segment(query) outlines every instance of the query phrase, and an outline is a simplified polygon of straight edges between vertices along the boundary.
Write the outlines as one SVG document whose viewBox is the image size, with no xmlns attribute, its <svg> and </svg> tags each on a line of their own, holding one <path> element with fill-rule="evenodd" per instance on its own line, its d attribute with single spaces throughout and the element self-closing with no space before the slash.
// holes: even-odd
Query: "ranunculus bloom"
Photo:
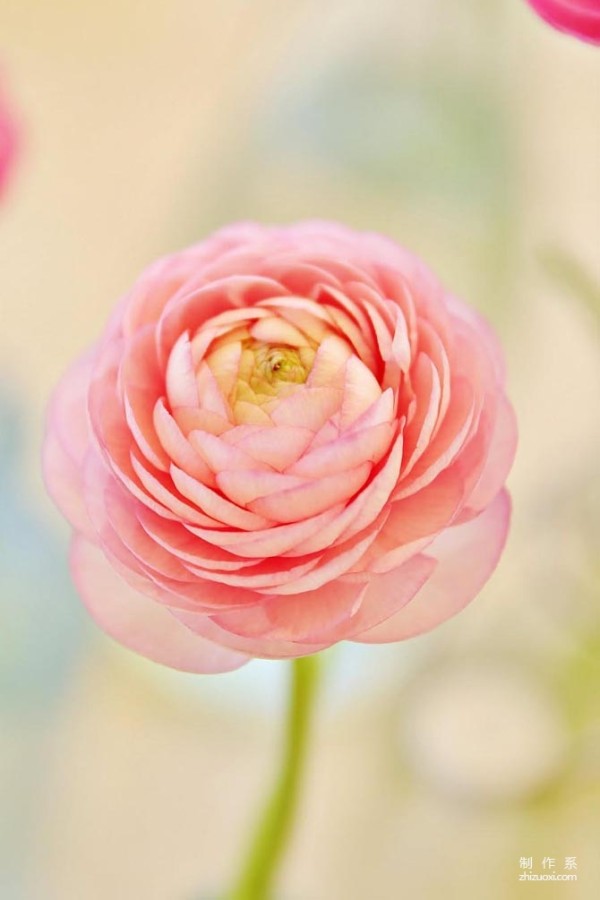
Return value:
<svg viewBox="0 0 600 900">
<path fill-rule="evenodd" d="M 48 489 L 75 529 L 70 562 L 77 587 L 92 616 L 111 636 L 148 657 L 176 668 L 199 672 L 231 670 L 254 656 L 283 659 L 313 653 L 344 639 L 370 643 L 396 641 L 427 631 L 460 610 L 476 595 L 497 564 L 509 526 L 509 499 L 502 487 L 515 452 L 516 422 L 505 395 L 502 356 L 492 332 L 481 317 L 450 295 L 417 259 L 387 238 L 326 223 L 308 222 L 283 229 L 243 223 L 223 230 L 204 242 L 159 261 L 146 270 L 117 309 L 100 341 L 68 371 L 52 399 L 44 458 Z"/>
<path fill-rule="evenodd" d="M 0 82 L 0 196 L 2 195 L 15 157 L 17 142 L 17 130 L 15 120 L 6 98 L 1 81 Z"/>
<path fill-rule="evenodd" d="M 556 28 L 582 39 L 596 44 L 600 43 L 600 0 L 528 0 L 529 4 L 534 8 L 543 19 Z"/>
</svg>

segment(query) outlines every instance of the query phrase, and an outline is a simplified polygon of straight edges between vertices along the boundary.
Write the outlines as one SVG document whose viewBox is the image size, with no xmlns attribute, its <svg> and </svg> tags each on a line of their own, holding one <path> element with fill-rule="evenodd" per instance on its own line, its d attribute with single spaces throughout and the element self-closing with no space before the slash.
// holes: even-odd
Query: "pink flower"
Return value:
<svg viewBox="0 0 600 900">
<path fill-rule="evenodd" d="M 581 39 L 596 44 L 600 43 L 600 0 L 527 0 L 543 19 L 556 28 Z"/>
<path fill-rule="evenodd" d="M 342 640 L 379 643 L 401 640 L 426 631 L 458 612 L 477 594 L 497 564 L 508 530 L 509 500 L 503 486 L 516 449 L 515 419 L 505 394 L 502 356 L 493 333 L 480 316 L 450 295 L 415 257 L 385 237 L 319 221 L 281 228 L 238 223 L 203 242 L 159 261 L 146 270 L 117 308 L 102 338 L 66 374 L 52 398 L 44 456 L 45 477 L 51 494 L 74 528 L 70 566 L 79 592 L 95 620 L 118 641 L 155 660 L 180 669 L 201 672 L 232 670 L 252 657 L 281 658 L 310 654 Z"/>
<path fill-rule="evenodd" d="M 8 103 L 2 87 L 2 83 L 0 81 L 0 196 L 2 195 L 6 186 L 15 156 L 17 147 L 17 129 L 14 117 Z"/>
</svg>

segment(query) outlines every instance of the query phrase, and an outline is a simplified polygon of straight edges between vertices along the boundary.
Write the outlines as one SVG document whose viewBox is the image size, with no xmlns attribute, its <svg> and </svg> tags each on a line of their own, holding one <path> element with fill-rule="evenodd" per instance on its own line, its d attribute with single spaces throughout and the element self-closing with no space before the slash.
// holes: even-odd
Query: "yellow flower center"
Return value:
<svg viewBox="0 0 600 900">
<path fill-rule="evenodd" d="M 255 362 L 255 377 L 257 372 L 270 384 L 275 384 L 279 382 L 283 382 L 300 384 L 305 382 L 308 374 L 308 367 L 303 363 L 301 350 L 288 347 L 274 347 L 266 345 L 259 346 L 253 350 Z M 305 363 L 309 362 L 305 353 Z"/>
<path fill-rule="evenodd" d="M 285 345 L 277 346 L 253 342 L 245 342 L 234 390 L 233 401 L 243 400 L 260 405 L 289 394 L 306 381 L 316 352 L 310 347 L 293 348 Z"/>
</svg>

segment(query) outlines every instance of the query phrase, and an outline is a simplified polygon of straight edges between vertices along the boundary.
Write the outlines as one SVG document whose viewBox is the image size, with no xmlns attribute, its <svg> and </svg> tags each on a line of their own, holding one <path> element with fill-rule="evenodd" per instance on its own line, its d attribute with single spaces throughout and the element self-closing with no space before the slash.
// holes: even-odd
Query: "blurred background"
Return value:
<svg viewBox="0 0 600 900">
<path fill-rule="evenodd" d="M 501 566 L 478 600 L 456 619 L 413 642 L 380 648 L 348 645 L 327 653 L 324 693 L 298 826 L 281 878 L 281 900 L 370 900 L 529 897 L 596 899 L 600 894 L 600 609 L 598 602 L 600 511 L 600 59 L 595 49 L 549 30 L 521 0 L 284 0 L 76 0 L 0 0 L 0 65 L 20 121 L 23 148 L 0 213 L 0 892 L 2 900 L 186 900 L 209 898 L 230 881 L 278 757 L 286 664 L 255 662 L 236 673 L 205 678 L 169 672 L 114 645 L 86 619 L 66 572 L 68 531 L 44 494 L 38 464 L 48 393 L 67 364 L 101 329 L 114 303 L 148 262 L 238 218 L 277 222 L 320 216 L 387 233 L 423 257 L 453 290 L 488 315 L 504 339 L 522 439 L 511 479 L 515 521 Z M 533 887 L 520 874 L 575 871 L 579 880 Z"/>
</svg>

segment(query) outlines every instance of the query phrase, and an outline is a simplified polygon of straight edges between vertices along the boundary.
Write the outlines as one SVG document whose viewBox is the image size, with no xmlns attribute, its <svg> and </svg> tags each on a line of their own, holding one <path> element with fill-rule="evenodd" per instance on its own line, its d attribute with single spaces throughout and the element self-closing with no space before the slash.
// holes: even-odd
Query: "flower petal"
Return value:
<svg viewBox="0 0 600 900">
<path fill-rule="evenodd" d="M 166 392 L 171 408 L 184 407 L 199 407 L 199 395 L 197 386 L 191 349 L 189 332 L 185 331 L 176 342 L 169 356 L 166 372 Z"/>
<path fill-rule="evenodd" d="M 318 479 L 353 468 L 367 461 L 375 463 L 379 462 L 386 452 L 394 435 L 395 425 L 390 422 L 367 428 L 344 433 L 334 440 L 310 451 L 288 469 L 288 474 L 308 478 Z"/>
<path fill-rule="evenodd" d="M 158 663 L 184 671 L 199 673 L 210 673 L 231 671 L 245 664 L 249 657 L 206 640 L 188 630 L 166 609 L 135 590 L 119 577 L 100 549 L 80 536 L 75 536 L 71 552 L 71 568 L 78 591 L 90 613 L 100 627 L 118 642 Z"/>
<path fill-rule="evenodd" d="M 81 470 L 65 450 L 54 431 L 49 431 L 45 439 L 42 458 L 42 469 L 46 489 L 60 511 L 66 518 L 73 528 L 87 535 L 93 536 L 94 530 L 90 522 L 83 497 L 83 482 Z"/>
<path fill-rule="evenodd" d="M 343 396 L 340 425 L 342 429 L 348 428 L 380 398 L 382 390 L 371 370 L 356 356 L 351 356 L 346 363 Z"/>
<path fill-rule="evenodd" d="M 518 435 L 516 418 L 513 408 L 504 395 L 498 395 L 497 402 L 496 416 L 490 445 L 482 471 L 472 493 L 468 499 L 468 507 L 478 512 L 485 508 L 497 494 L 506 480 L 511 468 L 515 455 Z"/>
<path fill-rule="evenodd" d="M 428 549 L 428 554 L 438 560 L 438 566 L 430 579 L 409 604 L 380 624 L 352 638 L 361 643 L 383 643 L 402 640 L 428 631 L 450 618 L 464 608 L 479 592 L 497 565 L 507 537 L 510 515 L 510 500 L 506 491 L 502 491 L 493 503 L 481 515 L 465 524 L 458 525 L 442 533 Z"/>
<path fill-rule="evenodd" d="M 311 429 L 288 425 L 273 426 L 265 427 L 249 425 L 239 425 L 227 432 L 224 440 L 239 447 L 258 461 L 265 463 L 282 472 L 295 462 L 306 449 L 313 439 L 314 433 Z"/>
<path fill-rule="evenodd" d="M 207 515 L 223 525 L 250 531 L 266 527 L 269 523 L 268 518 L 240 508 L 205 485 L 192 478 L 176 466 L 171 465 L 171 474 L 174 482 L 180 493 Z"/>
<path fill-rule="evenodd" d="M 172 613 L 193 632 L 223 646 L 228 647 L 239 652 L 266 659 L 291 659 L 316 653 L 332 645 L 333 641 L 327 643 L 313 644 L 279 640 L 268 638 L 242 636 L 221 626 L 211 617 L 186 610 L 177 610 Z"/>
<path fill-rule="evenodd" d="M 364 485 L 372 468 L 372 463 L 363 463 L 355 468 L 321 478 L 317 481 L 309 481 L 302 485 L 283 490 L 257 499 L 248 504 L 249 508 L 258 515 L 275 522 L 288 523 L 316 515 L 339 503 L 349 499 Z"/>
<path fill-rule="evenodd" d="M 232 553 L 242 557 L 257 558 L 283 554 L 309 536 L 315 534 L 338 516 L 343 508 L 341 503 L 317 515 L 300 521 L 251 532 L 213 530 L 186 525 L 189 531 L 216 546 L 226 548 Z"/>
<path fill-rule="evenodd" d="M 417 554 L 400 566 L 391 572 L 376 576 L 370 576 L 365 583 L 366 589 L 349 617 L 343 619 L 330 630 L 319 631 L 319 640 L 350 640 L 382 622 L 412 601 L 415 596 L 431 576 L 436 566 L 436 560 L 422 554 Z M 345 582 L 343 578 L 338 582 L 327 585 L 334 590 Z M 359 577 L 358 584 L 363 584 Z"/>
<path fill-rule="evenodd" d="M 320 634 L 334 631 L 335 627 L 350 618 L 359 605 L 368 585 L 364 584 L 335 582 L 326 584 L 318 589 L 288 596 L 267 599 L 258 607 L 219 614 L 213 620 L 222 627 L 246 637 L 267 637 L 271 640 L 298 641 L 321 644 Z"/>
<path fill-rule="evenodd" d="M 209 485 L 214 486 L 214 474 L 205 461 L 195 450 L 182 432 L 176 420 L 167 409 L 163 398 L 155 404 L 153 415 L 156 432 L 163 448 L 168 455 L 169 459 L 185 471 L 188 475 Z"/>
<path fill-rule="evenodd" d="M 315 432 L 336 412 L 342 402 L 342 390 L 332 387 L 312 387 L 305 386 L 279 402 L 271 414 L 272 421 L 277 425 L 296 426 L 309 429 Z"/>
</svg>

